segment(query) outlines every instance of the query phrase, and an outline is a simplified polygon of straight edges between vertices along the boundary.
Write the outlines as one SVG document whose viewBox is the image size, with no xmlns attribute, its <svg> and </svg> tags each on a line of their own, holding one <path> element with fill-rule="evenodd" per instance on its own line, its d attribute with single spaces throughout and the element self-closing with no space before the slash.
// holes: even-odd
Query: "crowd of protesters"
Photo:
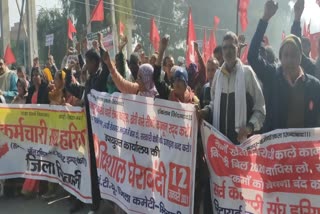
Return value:
<svg viewBox="0 0 320 214">
<path fill-rule="evenodd" d="M 310 44 L 307 38 L 301 37 L 301 18 L 304 8 L 304 0 L 298 0 L 295 5 L 294 12 L 295 17 L 291 32 L 282 42 L 277 58 L 271 46 L 266 46 L 264 42 L 265 33 L 272 18 L 277 13 L 278 5 L 274 1 L 268 0 L 265 5 L 264 13 L 258 24 L 257 29 L 250 43 L 247 62 L 242 62 L 239 58 L 243 45 L 237 35 L 231 32 L 226 33 L 220 46 L 216 47 L 210 58 L 205 62 L 199 49 L 198 44 L 194 44 L 198 64 L 184 65 L 184 58 L 180 56 L 176 65 L 173 56 L 165 55 L 169 41 L 168 37 L 164 37 L 160 42 L 159 52 L 153 54 L 149 57 L 141 55 L 139 49 L 143 48 L 139 44 L 128 60 L 123 51 L 128 42 L 125 36 L 121 38 L 118 53 L 113 61 L 110 57 L 108 51 L 103 47 L 101 34 L 92 49 L 86 50 L 87 44 L 86 40 L 76 46 L 79 60 L 66 64 L 68 55 L 74 53 L 73 48 L 69 49 L 59 71 L 55 64 L 53 56 L 49 56 L 45 67 L 41 68 L 39 64 L 39 59 L 35 57 L 29 80 L 23 66 L 14 71 L 9 70 L 3 59 L 0 59 L 0 95 L 2 103 L 25 104 L 40 104 L 82 106 L 86 109 L 91 170 L 93 203 L 91 207 L 92 213 L 98 210 L 101 199 L 99 190 L 88 100 L 87 96 L 91 89 L 107 93 L 119 92 L 127 94 L 132 94 L 177 102 L 193 104 L 199 120 L 206 120 L 231 140 L 234 144 L 238 145 L 255 133 L 263 133 L 277 129 L 320 127 L 320 83 L 318 79 L 320 75 L 320 57 L 315 61 L 310 58 L 310 46 L 318 46 L 318 55 L 320 56 L 320 40 L 315 44 Z M 201 142 L 198 140 L 195 198 L 194 213 L 200 213 L 200 204 L 203 203 L 204 210 L 212 210 L 208 171 L 205 161 Z M 55 198 L 59 191 L 63 192 L 58 185 L 27 179 L 21 183 L 22 193 L 26 198 L 41 194 L 43 199 Z M 15 190 L 15 185 L 18 181 L 7 180 L 8 195 L 13 195 L 21 192 Z M 80 201 L 74 199 L 69 212 L 77 212 L 84 206 Z M 123 212 L 115 205 L 115 214 Z"/>
</svg>

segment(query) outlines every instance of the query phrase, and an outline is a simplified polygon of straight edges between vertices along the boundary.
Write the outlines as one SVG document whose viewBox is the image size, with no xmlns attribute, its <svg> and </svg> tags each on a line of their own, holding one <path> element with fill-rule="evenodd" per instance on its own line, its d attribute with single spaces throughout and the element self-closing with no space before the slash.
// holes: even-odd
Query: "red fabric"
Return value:
<svg viewBox="0 0 320 214">
<path fill-rule="evenodd" d="M 284 31 L 282 33 L 282 42 L 286 37 L 286 35 Z"/>
<path fill-rule="evenodd" d="M 188 20 L 187 38 L 187 44 L 186 61 L 188 67 L 192 61 L 193 62 L 196 63 L 196 53 L 194 47 L 194 43 L 196 40 L 196 36 L 193 19 L 192 16 L 192 12 L 191 8 L 189 9 Z"/>
<path fill-rule="evenodd" d="M 248 60 L 247 59 L 248 57 L 248 53 L 250 44 L 248 44 L 245 48 L 242 54 L 241 59 L 242 63 L 247 64 L 248 64 Z"/>
<path fill-rule="evenodd" d="M 214 30 L 215 32 L 218 28 L 219 23 L 220 25 L 220 18 L 218 16 L 214 16 Z"/>
<path fill-rule="evenodd" d="M 38 100 L 37 102 L 38 98 L 38 92 L 34 92 L 32 96 L 31 103 L 32 104 L 38 104 Z"/>
<path fill-rule="evenodd" d="M 120 20 L 119 25 L 119 35 L 123 36 L 124 35 L 125 27 L 125 26 Z"/>
<path fill-rule="evenodd" d="M 238 10 L 240 18 L 241 28 L 242 28 L 242 32 L 245 32 L 247 28 L 248 24 L 248 20 L 247 13 L 248 7 L 250 3 L 250 0 L 240 0 L 239 8 Z"/>
<path fill-rule="evenodd" d="M 68 19 L 68 37 L 70 40 L 74 40 L 71 38 L 73 38 L 72 33 L 76 33 L 77 32 L 76 29 L 70 19 Z"/>
<path fill-rule="evenodd" d="M 16 59 L 12 50 L 10 47 L 10 46 L 9 44 L 6 48 L 4 56 L 5 63 L 8 65 L 12 64 L 16 62 Z"/>
<path fill-rule="evenodd" d="M 216 40 L 215 33 L 212 29 L 210 33 L 209 44 L 209 50 L 208 50 L 210 54 L 211 55 L 212 55 L 214 50 L 216 47 Z"/>
<path fill-rule="evenodd" d="M 209 60 L 210 55 L 208 51 L 208 48 L 206 36 L 206 29 L 204 29 L 204 34 L 203 41 L 202 50 L 204 62 L 207 63 L 208 58 Z"/>
<path fill-rule="evenodd" d="M 91 21 L 103 21 L 104 19 L 104 7 L 103 0 L 99 0 L 99 1 L 94 9 L 92 13 Z"/>
<path fill-rule="evenodd" d="M 310 35 L 310 40 L 311 44 L 314 44 L 312 45 L 311 46 L 311 56 L 313 59 L 317 59 L 318 55 L 317 47 L 318 41 L 320 37 L 320 32 L 316 33 Z"/>
<path fill-rule="evenodd" d="M 320 0 L 316 0 L 316 2 L 320 7 Z"/>
<path fill-rule="evenodd" d="M 39 180 L 29 179 L 25 179 L 25 181 L 23 185 L 22 190 L 23 192 L 36 193 L 39 191 L 39 186 L 40 182 Z"/>
<path fill-rule="evenodd" d="M 157 52 L 159 49 L 160 37 L 158 29 L 155 22 L 154 17 L 152 17 L 150 24 L 150 41 L 153 46 L 155 51 Z"/>
</svg>

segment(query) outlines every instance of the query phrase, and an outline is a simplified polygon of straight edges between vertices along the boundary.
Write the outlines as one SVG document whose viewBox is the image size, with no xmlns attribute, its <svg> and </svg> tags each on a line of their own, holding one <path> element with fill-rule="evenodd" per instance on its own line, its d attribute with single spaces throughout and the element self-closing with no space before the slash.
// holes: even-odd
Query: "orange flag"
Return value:
<svg viewBox="0 0 320 214">
<path fill-rule="evenodd" d="M 247 28 L 248 24 L 248 20 L 247 13 L 250 2 L 250 0 L 240 0 L 240 2 L 238 10 L 240 16 L 240 20 L 242 31 L 245 32 Z"/>
</svg>

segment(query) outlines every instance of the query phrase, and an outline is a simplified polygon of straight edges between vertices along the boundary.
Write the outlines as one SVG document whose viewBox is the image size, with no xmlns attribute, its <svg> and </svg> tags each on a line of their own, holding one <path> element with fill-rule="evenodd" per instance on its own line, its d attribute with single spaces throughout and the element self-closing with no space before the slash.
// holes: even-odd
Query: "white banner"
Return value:
<svg viewBox="0 0 320 214">
<path fill-rule="evenodd" d="M 104 29 L 98 32 L 90 33 L 87 35 L 88 43 L 88 49 L 92 48 L 93 47 L 92 43 L 94 40 L 98 40 L 98 33 L 102 33 L 103 35 L 102 42 L 105 48 L 108 50 L 112 49 L 114 44 L 113 43 L 113 37 L 112 32 L 107 30 L 108 29 Z"/>
<path fill-rule="evenodd" d="M 209 168 L 211 179 L 211 191 L 214 213 L 225 213 L 284 214 L 291 213 L 295 214 L 312 213 L 320 213 L 320 128 L 308 129 L 293 129 L 277 130 L 261 135 L 253 136 L 240 146 L 235 146 L 224 136 L 207 123 L 202 124 L 202 134 L 205 153 Z"/>
<path fill-rule="evenodd" d="M 1 104 L 0 109 L 0 179 L 15 178 L 21 177 L 38 180 L 46 180 L 52 182 L 59 183 L 62 187 L 85 203 L 91 203 L 92 199 L 91 194 L 90 160 L 88 153 L 89 150 L 86 130 L 86 119 L 83 109 L 75 107 L 52 106 L 46 105 L 5 105 Z"/>
<path fill-rule="evenodd" d="M 53 44 L 54 38 L 54 34 L 48 34 L 50 35 L 46 35 L 46 41 L 45 46 L 52 46 Z"/>
<path fill-rule="evenodd" d="M 101 195 L 105 199 L 112 200 L 128 213 L 162 213 L 189 214 L 193 213 L 193 209 L 197 134 L 198 129 L 194 105 L 184 104 L 131 95 L 125 95 L 117 93 L 109 94 L 93 91 L 89 97 L 91 116 L 95 142 L 96 156 Z"/>
</svg>

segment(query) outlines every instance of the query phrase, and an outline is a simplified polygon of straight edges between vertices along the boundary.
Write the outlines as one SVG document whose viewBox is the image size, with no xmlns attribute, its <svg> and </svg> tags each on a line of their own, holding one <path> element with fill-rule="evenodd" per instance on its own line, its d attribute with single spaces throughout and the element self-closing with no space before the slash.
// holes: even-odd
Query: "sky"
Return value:
<svg viewBox="0 0 320 214">
<path fill-rule="evenodd" d="M 14 23 L 19 22 L 20 18 L 19 19 L 19 14 L 16 2 L 16 0 L 8 0 L 9 2 L 9 14 L 10 24 L 11 28 L 14 24 Z M 36 8 L 37 12 L 42 8 L 48 9 L 53 8 L 61 8 L 60 1 L 58 0 L 35 0 L 36 2 Z M 18 0 L 18 2 L 21 9 L 22 1 L 23 0 Z"/>
</svg>

